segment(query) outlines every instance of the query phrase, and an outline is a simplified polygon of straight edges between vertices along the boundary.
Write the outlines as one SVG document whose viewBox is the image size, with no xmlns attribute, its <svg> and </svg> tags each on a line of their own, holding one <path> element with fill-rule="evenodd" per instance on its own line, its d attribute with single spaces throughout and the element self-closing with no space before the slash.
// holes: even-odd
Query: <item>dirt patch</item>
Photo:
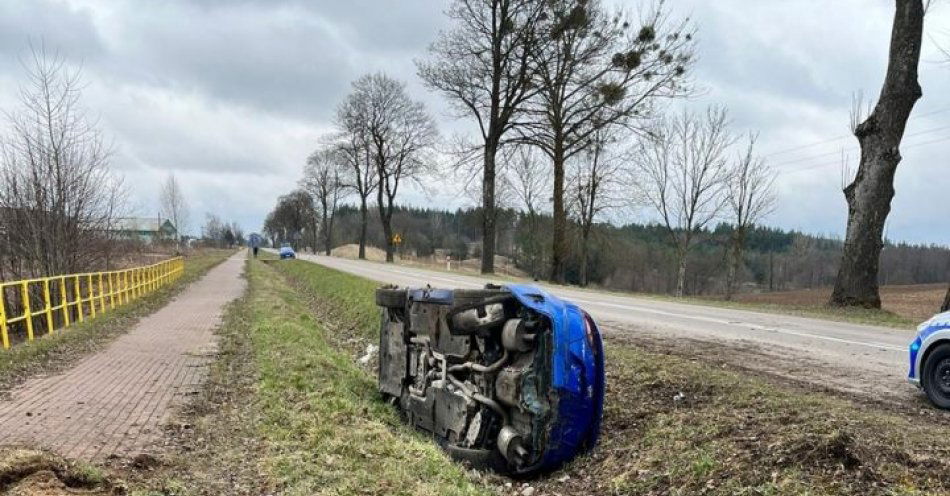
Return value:
<svg viewBox="0 0 950 496">
<path fill-rule="evenodd" d="M 883 310 L 888 311 L 916 322 L 922 322 L 935 314 L 939 308 L 946 294 L 947 288 L 945 284 L 927 284 L 925 285 L 898 285 L 884 286 L 880 287 Z M 831 288 L 819 288 L 815 289 L 736 295 L 736 302 L 798 306 L 818 306 L 825 305 L 831 296 Z"/>
<path fill-rule="evenodd" d="M 346 245 L 342 245 L 331 250 L 332 257 L 333 256 L 350 259 L 358 259 L 359 249 L 359 244 L 348 244 Z M 366 260 L 373 261 L 382 262 L 386 260 L 386 253 L 384 250 L 371 246 L 366 246 Z"/>
<path fill-rule="evenodd" d="M 78 464 L 45 452 L 22 449 L 8 449 L 0 451 L 0 490 L 5 494 L 23 496 L 46 495 L 50 496 L 69 495 L 122 495 L 126 493 L 124 483 L 107 478 L 95 468 Z"/>
</svg>

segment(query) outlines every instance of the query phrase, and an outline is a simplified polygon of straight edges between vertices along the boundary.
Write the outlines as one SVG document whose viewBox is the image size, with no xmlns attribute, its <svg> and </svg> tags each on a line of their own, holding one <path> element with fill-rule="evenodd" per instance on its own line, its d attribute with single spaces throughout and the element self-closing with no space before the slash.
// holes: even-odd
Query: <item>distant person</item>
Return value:
<svg viewBox="0 0 950 496">
<path fill-rule="evenodd" d="M 253 256 L 255 258 L 257 258 L 262 238 L 256 234 L 251 234 L 249 237 L 249 243 L 251 247 Z"/>
</svg>

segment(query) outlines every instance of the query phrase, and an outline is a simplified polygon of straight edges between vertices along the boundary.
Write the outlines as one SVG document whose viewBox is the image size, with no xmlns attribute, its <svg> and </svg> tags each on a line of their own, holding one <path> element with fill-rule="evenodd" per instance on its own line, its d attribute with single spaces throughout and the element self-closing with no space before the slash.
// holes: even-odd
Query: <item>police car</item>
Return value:
<svg viewBox="0 0 950 496">
<path fill-rule="evenodd" d="M 950 311 L 938 314 L 919 326 L 917 334 L 910 346 L 910 368 L 908 378 L 910 382 L 923 390 L 931 402 L 939 408 L 950 409 Z"/>
</svg>

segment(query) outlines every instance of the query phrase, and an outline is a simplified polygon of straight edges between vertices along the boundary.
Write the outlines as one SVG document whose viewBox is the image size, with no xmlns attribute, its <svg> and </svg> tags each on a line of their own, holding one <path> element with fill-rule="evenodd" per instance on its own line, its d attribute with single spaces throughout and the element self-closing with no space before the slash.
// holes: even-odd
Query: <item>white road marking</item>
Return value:
<svg viewBox="0 0 950 496">
<path fill-rule="evenodd" d="M 573 296 L 572 300 L 597 306 L 603 306 L 667 316 L 727 325 L 740 325 L 754 329 L 782 334 L 862 346 L 878 349 L 898 351 L 905 351 L 905 348 L 881 343 L 863 342 L 804 332 L 783 328 L 765 326 L 748 322 L 737 322 L 731 320 L 700 316 L 674 313 L 655 309 L 587 300 Z"/>
<path fill-rule="evenodd" d="M 742 326 L 750 329 L 799 337 L 826 341 L 865 347 L 882 350 L 904 352 L 906 348 L 878 342 L 866 342 L 806 332 L 785 328 L 761 325 L 750 322 L 737 321 L 733 319 L 722 319 L 711 317 L 678 313 L 645 307 L 591 300 L 571 295 L 567 297 L 572 301 L 587 304 L 593 306 L 609 307 L 634 312 L 639 312 L 730 326 Z M 382 266 L 371 269 L 362 267 L 354 263 L 342 262 L 337 265 L 345 265 L 350 270 L 372 276 L 379 272 L 386 272 L 414 278 L 423 277 L 429 280 L 444 282 L 472 287 L 481 287 L 482 284 L 460 279 L 437 276 L 422 269 L 418 272 Z M 556 295 L 560 291 L 554 290 L 550 291 Z"/>
</svg>

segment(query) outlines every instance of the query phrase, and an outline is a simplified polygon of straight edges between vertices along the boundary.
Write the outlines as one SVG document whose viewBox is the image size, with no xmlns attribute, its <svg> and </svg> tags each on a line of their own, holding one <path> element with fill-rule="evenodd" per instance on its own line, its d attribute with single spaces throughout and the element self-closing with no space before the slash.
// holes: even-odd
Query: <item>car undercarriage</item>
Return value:
<svg viewBox="0 0 950 496">
<path fill-rule="evenodd" d="M 453 457 L 473 464 L 505 472 L 526 474 L 540 469 L 551 440 L 552 424 L 556 420 L 559 395 L 552 383 L 554 338 L 551 319 L 521 303 L 508 289 L 489 287 L 482 290 L 444 290 L 432 289 L 410 290 L 386 288 L 377 291 L 377 303 L 382 309 L 380 344 L 379 391 L 403 412 L 413 426 L 434 436 Z"/>
</svg>

